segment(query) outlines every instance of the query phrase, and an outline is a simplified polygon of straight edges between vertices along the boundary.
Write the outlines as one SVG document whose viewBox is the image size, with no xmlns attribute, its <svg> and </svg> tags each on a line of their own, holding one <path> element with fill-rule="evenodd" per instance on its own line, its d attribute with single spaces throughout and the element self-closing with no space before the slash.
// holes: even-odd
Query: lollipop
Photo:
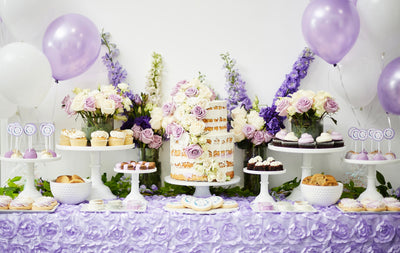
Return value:
<svg viewBox="0 0 400 253">
<path fill-rule="evenodd" d="M 373 135 L 376 129 L 375 128 L 371 128 L 369 129 L 368 130 L 368 137 L 370 140 L 370 149 L 371 151 L 375 150 L 373 148 L 374 138 L 373 140 Z"/>
<path fill-rule="evenodd" d="M 10 143 L 10 151 L 7 151 L 4 156 L 4 157 L 8 158 L 12 158 L 11 157 L 13 153 L 13 146 L 14 140 L 13 136 L 14 137 L 13 133 L 14 123 L 9 123 L 11 124 L 8 124 L 7 128 L 7 132 L 10 137 L 10 139 L 8 143 Z"/>
<path fill-rule="evenodd" d="M 367 130 L 363 129 L 360 129 L 358 135 L 358 137 L 361 142 L 362 147 L 361 148 L 362 152 L 364 149 L 364 143 L 368 138 L 368 134 Z"/>
<path fill-rule="evenodd" d="M 390 128 L 387 128 L 383 130 L 383 134 L 385 139 L 388 140 L 388 149 L 390 152 L 391 148 L 391 141 L 394 137 L 395 135 L 395 133 L 394 129 Z"/>
<path fill-rule="evenodd" d="M 357 141 L 359 140 L 359 136 L 360 130 L 357 128 L 354 127 L 349 130 L 350 137 L 354 142 L 354 151 L 357 152 Z"/>
<path fill-rule="evenodd" d="M 21 152 L 19 150 L 19 145 L 20 139 L 19 139 L 23 132 L 23 129 L 21 125 L 17 122 L 9 125 L 8 129 L 7 129 L 15 139 L 15 146 L 12 150 L 11 152 L 7 152 L 5 155 L 5 157 L 16 158 L 21 158 L 22 156 Z"/>
<path fill-rule="evenodd" d="M 45 150 L 41 152 L 41 156 L 44 157 L 56 157 L 56 153 L 49 148 L 52 146 L 51 138 L 50 138 L 53 134 L 55 130 L 55 127 L 53 123 L 47 123 L 43 122 L 45 123 L 41 123 L 40 128 L 41 133 L 44 137 L 45 135 Z"/>
<path fill-rule="evenodd" d="M 28 159 L 37 158 L 37 154 L 35 150 L 34 148 L 33 150 L 33 145 L 32 140 L 33 136 L 37 131 L 36 125 L 32 123 L 27 123 L 24 127 L 24 132 L 28 137 L 28 148 L 25 152 L 24 154 L 24 158 Z"/>
<path fill-rule="evenodd" d="M 380 130 L 375 130 L 373 136 L 374 141 L 376 141 L 378 146 L 378 152 L 381 152 L 380 146 L 380 142 L 383 140 L 384 136 L 382 131 Z"/>
</svg>

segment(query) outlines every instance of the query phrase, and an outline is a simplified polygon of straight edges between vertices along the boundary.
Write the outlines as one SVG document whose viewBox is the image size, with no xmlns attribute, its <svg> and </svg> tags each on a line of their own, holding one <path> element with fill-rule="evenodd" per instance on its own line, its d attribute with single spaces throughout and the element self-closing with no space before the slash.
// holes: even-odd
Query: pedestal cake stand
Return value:
<svg viewBox="0 0 400 253">
<path fill-rule="evenodd" d="M 376 167 L 379 165 L 385 165 L 392 164 L 396 163 L 400 161 L 399 159 L 391 160 L 362 160 L 348 159 L 344 159 L 344 162 L 349 164 L 353 164 L 362 166 L 362 168 L 368 168 L 367 185 L 367 187 L 365 191 L 359 196 L 358 200 L 370 199 L 371 200 L 379 200 L 383 198 L 383 196 L 377 191 L 375 183 L 376 181 Z"/>
<path fill-rule="evenodd" d="M 314 148 L 310 149 L 304 148 L 291 148 L 276 146 L 269 144 L 268 147 L 271 150 L 281 152 L 300 154 L 302 154 L 302 167 L 301 165 L 302 172 L 301 181 L 306 177 L 311 175 L 312 165 L 312 159 L 313 155 L 320 154 L 325 154 L 336 153 L 345 151 L 345 147 L 329 148 Z M 290 200 L 295 201 L 299 201 L 304 200 L 301 191 L 301 187 L 296 187 L 292 192 L 288 198 Z"/>
<path fill-rule="evenodd" d="M 195 192 L 193 196 L 196 197 L 210 197 L 211 195 L 209 188 L 209 186 L 223 186 L 232 185 L 240 182 L 240 177 L 236 176 L 229 181 L 221 182 L 206 182 L 188 181 L 178 180 L 174 179 L 169 176 L 165 176 L 165 182 L 176 185 L 189 186 L 195 186 L 196 188 Z"/>
<path fill-rule="evenodd" d="M 269 181 L 268 179 L 269 175 L 275 175 L 282 174 L 286 173 L 286 169 L 285 169 L 278 171 L 261 171 L 249 170 L 246 168 L 243 169 L 244 173 L 260 175 L 261 179 L 260 185 L 261 183 L 260 191 L 259 195 L 254 199 L 252 203 L 263 202 L 275 202 L 273 198 L 269 193 L 268 187 Z"/>
<path fill-rule="evenodd" d="M 89 152 L 91 159 L 91 173 L 92 187 L 91 192 L 87 200 L 96 199 L 115 199 L 116 197 L 107 186 L 104 185 L 101 179 L 100 169 L 101 165 L 101 152 L 118 151 L 131 149 L 135 147 L 135 143 L 130 145 L 110 146 L 99 147 L 83 146 L 70 146 L 56 145 L 56 149 L 67 151 L 72 151 Z"/>
<path fill-rule="evenodd" d="M 19 196 L 24 197 L 29 197 L 33 199 L 34 199 L 38 198 L 42 196 L 40 192 L 35 188 L 34 181 L 34 167 L 35 163 L 44 163 L 56 161 L 61 159 L 61 155 L 57 155 L 57 157 L 49 158 L 37 158 L 33 159 L 13 158 L 7 158 L 3 156 L 0 157 L 0 160 L 7 162 L 19 163 L 23 163 L 25 164 L 27 169 L 26 178 L 26 182 L 24 186 L 24 190 L 19 194 Z"/>
</svg>

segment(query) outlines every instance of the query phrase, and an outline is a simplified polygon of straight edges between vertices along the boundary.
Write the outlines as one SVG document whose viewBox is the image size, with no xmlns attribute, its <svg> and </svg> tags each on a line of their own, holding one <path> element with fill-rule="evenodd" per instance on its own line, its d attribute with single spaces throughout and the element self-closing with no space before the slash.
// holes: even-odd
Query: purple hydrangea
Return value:
<svg viewBox="0 0 400 253">
<path fill-rule="evenodd" d="M 150 116 L 140 116 L 134 119 L 134 124 L 140 126 L 142 129 L 151 128 L 150 119 L 151 119 Z"/>
</svg>

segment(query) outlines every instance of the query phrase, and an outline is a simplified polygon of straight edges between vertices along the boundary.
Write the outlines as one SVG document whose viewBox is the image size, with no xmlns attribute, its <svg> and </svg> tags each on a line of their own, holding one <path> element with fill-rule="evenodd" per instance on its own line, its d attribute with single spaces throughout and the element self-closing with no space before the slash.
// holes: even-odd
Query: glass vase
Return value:
<svg viewBox="0 0 400 253">
<path fill-rule="evenodd" d="M 254 194 L 259 194 L 260 190 L 260 185 L 261 181 L 260 175 L 259 175 L 244 173 L 244 188 L 249 190 Z M 256 146 L 252 146 L 245 149 L 245 155 L 243 165 L 243 167 L 247 167 L 248 160 L 256 156 L 260 156 L 264 159 L 266 148 L 266 146 L 262 145 Z"/>
<path fill-rule="evenodd" d="M 111 117 L 103 118 L 105 117 L 94 117 L 90 118 L 83 118 L 83 123 L 82 130 L 85 134 L 88 141 L 91 140 L 91 133 L 98 130 L 102 130 L 108 132 L 106 133 L 110 133 L 114 128 L 114 119 Z"/>
<path fill-rule="evenodd" d="M 292 118 L 291 121 L 291 129 L 299 139 L 303 133 L 307 133 L 313 136 L 314 140 L 315 139 L 323 132 L 323 121 L 321 120 L 310 119 L 304 118 Z"/>
<path fill-rule="evenodd" d="M 139 179 L 139 184 L 141 185 L 145 185 L 147 189 L 155 190 L 154 186 L 156 186 L 158 190 L 161 186 L 161 163 L 159 160 L 159 149 L 150 148 L 144 147 L 143 149 L 143 147 L 139 149 L 139 161 L 155 162 L 157 170 L 156 172 L 152 173 L 144 174 L 140 174 Z"/>
</svg>

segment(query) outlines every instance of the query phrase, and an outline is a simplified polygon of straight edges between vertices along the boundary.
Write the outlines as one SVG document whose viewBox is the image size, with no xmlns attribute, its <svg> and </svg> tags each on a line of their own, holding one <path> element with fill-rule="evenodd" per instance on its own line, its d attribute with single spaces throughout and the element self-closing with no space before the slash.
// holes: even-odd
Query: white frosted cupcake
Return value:
<svg viewBox="0 0 400 253">
<path fill-rule="evenodd" d="M 109 135 L 106 131 L 99 130 L 91 133 L 91 146 L 106 146 L 108 141 Z"/>
<path fill-rule="evenodd" d="M 87 141 L 85 133 L 82 131 L 78 130 L 73 133 L 70 134 L 70 138 L 71 146 L 85 146 L 87 145 Z"/>
<path fill-rule="evenodd" d="M 60 145 L 69 146 L 71 146 L 70 137 L 70 135 L 76 131 L 75 129 L 67 130 L 69 129 L 62 129 L 60 136 Z"/>
<path fill-rule="evenodd" d="M 121 131 L 123 132 L 127 135 L 125 135 L 124 145 L 128 145 L 133 144 L 133 131 L 130 129 L 126 129 Z"/>
<path fill-rule="evenodd" d="M 113 131 L 110 132 L 109 145 L 110 146 L 115 146 L 124 145 L 125 141 L 126 132 L 125 134 L 125 132 L 113 130 Z"/>
</svg>

